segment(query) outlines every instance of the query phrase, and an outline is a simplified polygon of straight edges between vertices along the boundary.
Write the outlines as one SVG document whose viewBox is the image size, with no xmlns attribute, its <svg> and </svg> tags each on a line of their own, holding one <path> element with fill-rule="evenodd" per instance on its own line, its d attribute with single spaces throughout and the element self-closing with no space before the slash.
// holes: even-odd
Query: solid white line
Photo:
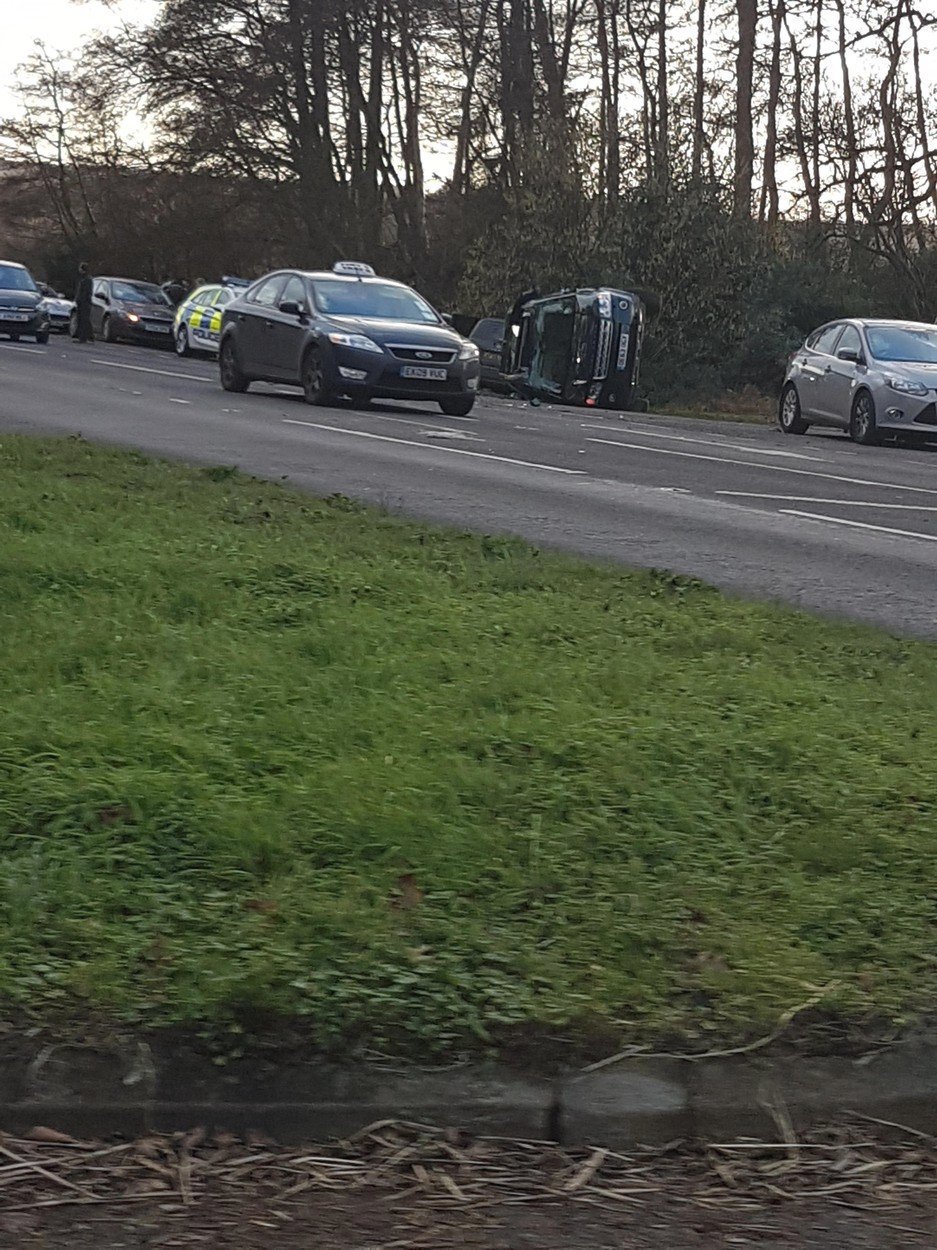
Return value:
<svg viewBox="0 0 937 1250">
<path fill-rule="evenodd" d="M 8 343 L 2 343 L 0 345 L 3 349 L 23 352 L 29 354 L 37 354 L 44 355 L 48 353 L 43 349 L 25 347 L 18 344 Z"/>
<path fill-rule="evenodd" d="M 310 427 L 329 432 L 343 434 L 396 444 L 417 447 L 428 450 L 451 454 L 473 457 L 563 474 L 580 476 L 585 475 L 584 471 L 532 462 L 464 449 L 449 447 L 442 444 L 425 443 L 362 431 L 294 419 L 284 418 L 284 423 Z"/>
<path fill-rule="evenodd" d="M 839 518 L 797 510 L 783 509 L 781 514 L 851 527 L 900 536 L 916 538 L 930 541 L 937 542 L 937 535 L 905 530 L 896 528 L 881 526 L 868 523 Z"/>
<path fill-rule="evenodd" d="M 180 398 L 171 397 L 169 401 L 176 404 L 185 405 L 190 405 L 192 401 Z"/>
<path fill-rule="evenodd" d="M 884 489 L 891 489 L 931 495 L 937 495 L 937 489 L 916 487 L 910 485 L 855 478 L 816 471 L 800 469 L 785 465 L 769 464 L 742 461 L 734 459 L 672 449 L 668 449 L 604 439 L 588 438 L 587 442 L 616 446 L 648 453 L 681 457 L 739 466 L 778 473 L 786 473 Z"/>
<path fill-rule="evenodd" d="M 866 501 L 769 494 L 721 490 L 714 493 L 722 496 L 790 502 L 804 502 L 827 505 L 895 510 L 907 510 L 921 512 L 937 512 L 937 506 Z"/>
<path fill-rule="evenodd" d="M 750 444 L 729 442 L 719 438 L 711 438 L 707 439 L 647 430 L 643 428 L 628 427 L 624 432 L 638 437 L 657 438 L 673 441 L 679 441 L 718 448 L 725 448 L 767 456 L 797 459 L 821 463 L 830 463 L 824 458 L 791 451 L 771 448 L 762 448 Z M 607 425 L 584 424 L 581 428 L 608 431 Z"/>
<path fill-rule="evenodd" d="M 92 362 L 105 366 L 136 371 L 182 379 L 207 384 L 213 384 L 215 380 L 185 373 L 104 360 L 97 358 L 92 358 Z"/>
</svg>

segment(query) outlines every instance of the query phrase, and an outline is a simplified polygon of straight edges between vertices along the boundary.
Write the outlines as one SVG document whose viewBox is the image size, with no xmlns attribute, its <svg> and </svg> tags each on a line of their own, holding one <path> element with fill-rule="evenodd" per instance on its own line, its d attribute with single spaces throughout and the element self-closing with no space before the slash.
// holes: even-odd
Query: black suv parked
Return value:
<svg viewBox="0 0 937 1250">
<path fill-rule="evenodd" d="M 220 380 L 227 391 L 244 391 L 255 380 L 299 385 L 310 404 L 326 404 L 338 393 L 354 399 L 384 398 L 435 402 L 449 416 L 467 416 L 474 404 L 480 373 L 478 348 L 455 332 L 421 296 L 401 283 L 377 277 L 370 266 L 342 261 L 330 272 L 277 271 L 259 280 L 224 309 L 220 348 Z"/>
</svg>

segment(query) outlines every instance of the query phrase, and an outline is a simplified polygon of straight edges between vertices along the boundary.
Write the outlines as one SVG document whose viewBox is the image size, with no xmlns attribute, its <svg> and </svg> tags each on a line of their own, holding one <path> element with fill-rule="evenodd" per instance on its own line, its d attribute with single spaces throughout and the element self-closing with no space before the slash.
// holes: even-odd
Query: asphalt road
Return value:
<svg viewBox="0 0 937 1250">
<path fill-rule="evenodd" d="M 397 511 L 484 532 L 513 533 L 543 544 L 636 566 L 662 568 L 695 576 L 740 595 L 779 600 L 828 615 L 856 619 L 911 636 L 937 638 L 937 454 L 929 449 L 859 448 L 837 433 L 819 432 L 795 439 L 761 426 L 591 413 L 483 396 L 471 419 L 444 418 L 434 406 L 308 407 L 293 390 L 256 384 L 246 396 L 222 392 L 214 363 L 135 346 L 81 345 L 55 338 L 47 347 L 0 342 L 0 431 L 80 433 L 86 438 L 201 463 L 231 465 L 323 495 L 338 492 Z"/>
</svg>

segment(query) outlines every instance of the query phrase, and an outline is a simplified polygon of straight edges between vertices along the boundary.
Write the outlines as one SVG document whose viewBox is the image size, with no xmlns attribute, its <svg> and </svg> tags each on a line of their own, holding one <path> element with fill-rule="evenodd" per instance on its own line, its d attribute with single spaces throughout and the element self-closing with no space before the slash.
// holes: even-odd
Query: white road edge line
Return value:
<svg viewBox="0 0 937 1250">
<path fill-rule="evenodd" d="M 586 475 L 584 471 L 532 462 L 431 443 L 424 443 L 413 440 L 399 438 L 295 419 L 283 418 L 283 423 L 309 427 L 325 431 L 402 445 L 417 447 L 431 451 L 486 459 L 509 464 L 568 475 L 582 476 Z"/>
<path fill-rule="evenodd" d="M 690 436 L 664 433 L 660 431 L 634 427 L 629 427 L 621 432 L 632 436 L 664 439 L 670 441 L 678 441 L 718 448 L 723 448 L 767 456 L 803 460 L 819 463 L 830 463 L 827 458 L 774 448 L 761 448 L 755 445 L 735 443 L 718 438 L 695 438 Z M 581 428 L 608 432 L 607 425 L 583 424 Z"/>
<path fill-rule="evenodd" d="M 937 535 L 905 530 L 897 528 L 882 526 L 798 510 L 788 509 L 781 509 L 781 514 L 811 520 L 895 535 L 937 542 Z"/>
<path fill-rule="evenodd" d="M 823 498 L 722 490 L 714 492 L 719 496 L 789 502 L 804 502 L 829 506 L 836 506 L 924 512 L 937 512 L 937 506 L 866 501 L 845 499 Z"/>
<path fill-rule="evenodd" d="M 143 366 L 104 360 L 93 357 L 91 362 L 105 366 L 142 372 L 192 381 L 205 384 L 214 384 L 214 379 L 201 377 L 195 375 Z"/>
<path fill-rule="evenodd" d="M 735 459 L 673 449 L 626 443 L 616 440 L 588 438 L 587 442 L 621 447 L 646 453 L 682 457 L 733 465 L 770 472 L 800 475 L 883 489 L 891 489 L 937 496 L 937 489 L 916 487 L 904 484 L 855 478 L 816 471 L 802 469 L 784 465 L 742 461 Z"/>
<path fill-rule="evenodd" d="M 3 349 L 32 354 L 46 355 L 47 351 L 36 348 L 25 347 L 18 344 L 8 343 L 4 343 L 0 345 Z"/>
</svg>

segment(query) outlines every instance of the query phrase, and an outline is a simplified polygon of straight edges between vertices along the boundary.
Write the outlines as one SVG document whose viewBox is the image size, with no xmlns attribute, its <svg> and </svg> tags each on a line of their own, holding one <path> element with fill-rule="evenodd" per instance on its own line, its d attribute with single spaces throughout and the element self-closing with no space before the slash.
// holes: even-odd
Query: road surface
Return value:
<svg viewBox="0 0 937 1250">
<path fill-rule="evenodd" d="M 927 448 L 858 448 L 834 431 L 790 439 L 768 427 L 570 410 L 484 396 L 471 419 L 444 418 L 434 406 L 308 407 L 297 391 L 259 384 L 242 396 L 221 391 L 215 363 L 132 346 L 85 345 L 55 338 L 47 347 L 0 342 L 0 431 L 71 434 L 199 463 L 223 464 L 323 495 L 338 492 L 409 515 L 490 533 L 513 533 L 542 544 L 630 565 L 665 569 L 691 575 L 743 596 L 777 600 L 832 616 L 864 621 L 909 636 L 937 638 L 937 454 Z"/>
</svg>

